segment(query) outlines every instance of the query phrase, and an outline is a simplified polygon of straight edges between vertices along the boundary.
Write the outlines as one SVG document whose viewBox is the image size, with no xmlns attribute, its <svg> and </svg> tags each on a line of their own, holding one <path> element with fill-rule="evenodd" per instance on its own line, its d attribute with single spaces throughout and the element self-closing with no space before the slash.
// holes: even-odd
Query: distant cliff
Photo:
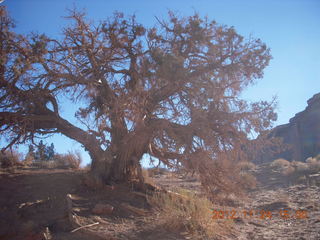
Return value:
<svg viewBox="0 0 320 240">
<path fill-rule="evenodd" d="M 269 136 L 272 137 L 278 137 L 282 138 L 284 143 L 291 145 L 291 149 L 281 153 L 268 160 L 281 157 L 291 161 L 294 160 L 303 161 L 309 157 L 313 157 L 320 153 L 320 93 L 313 95 L 313 97 L 307 101 L 308 105 L 304 111 L 298 113 L 292 118 L 290 120 L 288 124 L 278 126 L 272 130 Z"/>
</svg>

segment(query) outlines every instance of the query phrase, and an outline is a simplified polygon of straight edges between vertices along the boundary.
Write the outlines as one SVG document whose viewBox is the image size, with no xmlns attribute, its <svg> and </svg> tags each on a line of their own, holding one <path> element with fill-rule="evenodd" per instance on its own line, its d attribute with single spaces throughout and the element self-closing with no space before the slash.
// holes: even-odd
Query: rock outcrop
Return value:
<svg viewBox="0 0 320 240">
<path fill-rule="evenodd" d="M 292 118 L 290 120 L 288 124 L 278 126 L 271 131 L 270 137 L 278 137 L 282 138 L 284 143 L 290 145 L 290 149 L 283 152 L 272 158 L 277 158 L 281 157 L 291 161 L 295 160 L 300 161 L 305 161 L 306 158 L 310 157 L 314 157 L 320 153 L 320 93 L 313 95 L 313 97 L 307 101 L 308 105 L 304 111 L 298 113 Z"/>
</svg>

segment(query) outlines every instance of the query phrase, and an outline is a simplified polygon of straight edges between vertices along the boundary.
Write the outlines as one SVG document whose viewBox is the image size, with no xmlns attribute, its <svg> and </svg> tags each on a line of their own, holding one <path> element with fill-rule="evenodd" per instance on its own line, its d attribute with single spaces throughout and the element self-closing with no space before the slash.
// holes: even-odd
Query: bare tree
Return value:
<svg viewBox="0 0 320 240">
<path fill-rule="evenodd" d="M 0 123 L 2 135 L 10 136 L 10 145 L 32 141 L 34 137 L 54 133 L 60 133 L 81 143 L 89 153 L 92 159 L 92 176 L 105 181 L 125 181 L 136 178 L 141 179 L 141 171 L 140 160 L 145 153 L 156 158 L 169 167 L 182 165 L 191 170 L 195 170 L 201 175 L 204 185 L 224 186 L 229 182 L 235 181 L 234 169 L 232 161 L 244 157 L 242 147 L 248 140 L 248 135 L 257 134 L 269 128 L 276 115 L 273 111 L 275 103 L 265 101 L 250 103 L 240 98 L 243 90 L 257 79 L 262 78 L 264 69 L 271 58 L 268 47 L 258 39 L 250 38 L 246 40 L 236 32 L 234 28 L 225 26 L 201 17 L 197 14 L 189 17 L 178 17 L 170 11 L 167 21 L 157 19 L 156 26 L 148 29 L 136 22 L 135 16 L 127 18 L 120 13 L 96 25 L 86 20 L 85 14 L 75 11 L 70 11 L 71 25 L 63 30 L 62 38 L 51 39 L 44 35 L 22 36 L 11 31 L 12 23 L 4 8 L 1 8 L 1 24 L 0 49 L 1 53 L 0 78 Z M 59 101 L 63 96 L 82 106 L 75 115 L 87 126 L 82 129 L 62 118 L 59 112 Z"/>
</svg>

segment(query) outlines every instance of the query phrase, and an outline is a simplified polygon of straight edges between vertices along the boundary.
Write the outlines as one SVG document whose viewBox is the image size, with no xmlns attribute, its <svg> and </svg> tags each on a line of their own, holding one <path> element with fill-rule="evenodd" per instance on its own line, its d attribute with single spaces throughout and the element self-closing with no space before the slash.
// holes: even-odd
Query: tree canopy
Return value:
<svg viewBox="0 0 320 240">
<path fill-rule="evenodd" d="M 1 54 L 0 71 L 0 133 L 9 138 L 9 145 L 31 141 L 36 137 L 53 133 L 61 133 L 81 143 L 89 153 L 92 159 L 92 171 L 94 176 L 98 176 L 105 180 L 126 180 L 135 176 L 140 176 L 140 160 L 144 154 L 148 154 L 170 167 L 182 166 L 200 173 L 203 183 L 224 186 L 226 181 L 219 180 L 221 174 L 230 176 L 229 181 L 234 181 L 232 171 L 232 160 L 239 160 L 244 157 L 242 147 L 248 140 L 250 134 L 258 134 L 268 129 L 276 118 L 274 111 L 274 102 L 261 101 L 252 103 L 240 98 L 244 89 L 263 77 L 263 71 L 271 59 L 270 50 L 260 39 L 250 38 L 246 39 L 237 33 L 235 29 L 201 17 L 197 14 L 187 17 L 180 17 L 170 11 L 166 20 L 157 19 L 154 27 L 148 28 L 138 23 L 135 17 L 125 17 L 122 13 L 117 13 L 98 24 L 94 24 L 87 19 L 84 13 L 71 10 L 68 17 L 72 24 L 62 30 L 62 35 L 55 39 L 45 35 L 31 34 L 27 36 L 14 33 L 12 21 L 2 6 L 0 11 L 1 20 L 0 50 Z M 66 97 L 80 106 L 75 116 L 84 124 L 76 127 L 60 115 L 61 97 Z"/>
</svg>

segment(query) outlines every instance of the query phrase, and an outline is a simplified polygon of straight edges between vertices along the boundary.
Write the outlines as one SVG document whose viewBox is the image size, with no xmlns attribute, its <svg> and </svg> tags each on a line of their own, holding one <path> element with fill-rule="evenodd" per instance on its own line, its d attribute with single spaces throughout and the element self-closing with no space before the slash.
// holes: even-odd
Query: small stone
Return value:
<svg viewBox="0 0 320 240">
<path fill-rule="evenodd" d="M 92 210 L 93 213 L 96 214 L 100 215 L 101 214 L 111 214 L 113 212 L 114 208 L 112 205 L 108 204 L 104 204 L 98 203 L 100 204 L 96 204 Z"/>
</svg>

